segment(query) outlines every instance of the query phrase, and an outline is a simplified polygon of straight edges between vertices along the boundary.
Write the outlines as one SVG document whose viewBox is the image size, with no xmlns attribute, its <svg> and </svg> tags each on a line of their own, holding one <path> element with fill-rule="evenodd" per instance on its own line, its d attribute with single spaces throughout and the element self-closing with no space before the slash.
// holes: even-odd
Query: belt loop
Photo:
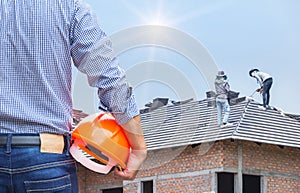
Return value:
<svg viewBox="0 0 300 193">
<path fill-rule="evenodd" d="M 66 143 L 67 147 L 66 151 L 66 155 L 69 156 L 70 142 L 71 138 L 71 134 L 66 134 Z"/>
<path fill-rule="evenodd" d="M 12 135 L 10 132 L 8 135 L 7 133 L 6 144 L 6 153 L 11 153 L 11 149 Z"/>
</svg>

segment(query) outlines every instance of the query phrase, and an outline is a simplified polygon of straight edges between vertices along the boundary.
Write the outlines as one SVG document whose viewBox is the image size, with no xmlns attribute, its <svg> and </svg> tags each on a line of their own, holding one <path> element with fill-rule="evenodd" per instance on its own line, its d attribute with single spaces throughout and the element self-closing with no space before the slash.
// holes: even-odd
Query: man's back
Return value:
<svg viewBox="0 0 300 193">
<path fill-rule="evenodd" d="M 0 192 L 23 192 L 28 189 L 32 191 L 46 189 L 59 191 L 63 189 L 67 191 L 77 192 L 76 162 L 69 153 L 70 141 L 70 132 L 72 120 L 72 100 L 71 93 L 72 63 L 82 72 L 87 75 L 90 86 L 97 87 L 101 106 L 113 114 L 117 122 L 121 124 L 132 148 L 126 167 L 122 172 L 115 173 L 125 179 L 133 179 L 136 175 L 146 157 L 146 146 L 139 118 L 139 112 L 131 89 L 126 80 L 124 71 L 118 66 L 118 61 L 113 52 L 111 41 L 106 36 L 99 25 L 95 17 L 84 0 L 0 0 L 0 34 L 1 38 L 0 47 L 0 142 L 0 168 Z M 27 185 L 28 181 L 34 185 L 35 189 Z M 42 182 L 47 182 L 48 187 Z"/>
<path fill-rule="evenodd" d="M 1 37 L 0 52 L 0 99 L 1 103 L 0 108 L 0 133 L 15 132 L 40 132 L 44 131 L 58 133 L 64 133 L 69 130 L 71 121 L 72 104 L 71 99 L 71 49 L 70 45 L 72 24 L 75 8 L 75 3 L 71 0 L 24 0 L 12 1 L 9 0 L 5 1 L 1 1 L 0 12 L 0 33 Z"/>
</svg>

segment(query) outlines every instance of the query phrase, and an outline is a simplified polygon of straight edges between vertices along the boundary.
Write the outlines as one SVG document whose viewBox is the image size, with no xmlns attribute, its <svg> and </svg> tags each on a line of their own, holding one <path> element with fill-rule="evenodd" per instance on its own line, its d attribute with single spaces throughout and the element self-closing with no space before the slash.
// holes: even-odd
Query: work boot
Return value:
<svg viewBox="0 0 300 193">
<path fill-rule="evenodd" d="M 226 122 L 228 123 L 222 123 L 224 124 L 220 126 L 222 127 L 229 127 L 234 125 L 231 123 Z"/>
<path fill-rule="evenodd" d="M 264 110 L 265 112 L 266 108 L 266 107 L 258 105 L 260 106 L 257 107 L 261 110 Z"/>
</svg>

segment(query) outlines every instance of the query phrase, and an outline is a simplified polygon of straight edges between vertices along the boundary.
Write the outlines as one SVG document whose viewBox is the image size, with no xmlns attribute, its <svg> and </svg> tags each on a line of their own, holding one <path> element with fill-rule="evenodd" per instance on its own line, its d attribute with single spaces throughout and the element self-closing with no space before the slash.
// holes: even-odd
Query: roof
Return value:
<svg viewBox="0 0 300 193">
<path fill-rule="evenodd" d="M 249 101 L 245 97 L 236 99 L 237 103 L 231 105 L 231 113 L 229 121 L 233 123 L 233 126 L 220 128 L 217 124 L 217 111 L 214 105 L 210 105 L 215 101 L 212 99 L 207 99 L 199 101 L 191 101 L 187 103 L 163 106 L 152 111 L 141 114 L 141 121 L 147 146 L 149 150 L 153 150 L 166 148 L 183 146 L 228 139 L 237 139 L 263 143 L 275 144 L 275 145 L 296 147 L 300 148 L 300 124 L 298 115 L 285 114 L 281 111 L 275 108 L 265 111 L 258 109 L 258 103 L 254 101 Z"/>
<path fill-rule="evenodd" d="M 300 115 L 290 114 L 291 113 L 286 113 L 284 114 L 290 117 L 299 121 L 300 123 Z"/>
</svg>

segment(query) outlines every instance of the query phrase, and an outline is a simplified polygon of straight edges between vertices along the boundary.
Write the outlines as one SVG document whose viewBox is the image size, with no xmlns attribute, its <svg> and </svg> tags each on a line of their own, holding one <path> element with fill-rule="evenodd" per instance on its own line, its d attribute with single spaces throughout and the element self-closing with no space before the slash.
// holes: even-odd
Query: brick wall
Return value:
<svg viewBox="0 0 300 193">
<path fill-rule="evenodd" d="M 264 171 L 270 171 L 274 172 L 290 174 L 299 175 L 300 173 L 300 150 L 296 148 L 292 148 L 288 147 L 281 148 L 278 146 L 267 144 L 263 144 L 259 145 L 255 143 L 251 143 L 243 143 L 243 166 L 248 169 L 252 169 Z"/>
<path fill-rule="evenodd" d="M 151 152 L 149 152 L 148 159 L 146 163 L 144 168 L 151 168 L 143 171 L 140 176 L 141 177 L 160 175 L 182 173 L 196 171 L 207 169 L 210 169 L 222 166 L 222 159 L 223 155 L 222 150 L 222 143 L 217 143 L 210 148 L 206 153 L 203 153 L 202 147 L 201 145 L 194 148 L 188 146 L 184 148 L 172 149 L 167 149 Z"/>
<path fill-rule="evenodd" d="M 216 172 L 232 172 L 236 173 L 238 170 L 238 141 L 224 140 L 226 141 L 219 141 L 212 145 L 201 145 L 194 147 L 189 146 L 180 148 L 174 148 L 152 151 L 149 152 L 147 160 L 143 168 L 134 181 L 130 182 L 124 182 L 115 180 L 112 174 L 106 175 L 102 175 L 88 170 L 80 166 L 78 171 L 79 175 L 80 189 L 81 193 L 101 192 L 101 189 L 104 189 L 124 186 L 124 193 L 134 193 L 139 191 L 141 181 L 153 180 L 155 185 L 156 193 L 176 192 L 211 192 L 216 191 Z M 242 159 L 243 173 L 253 175 L 259 175 L 264 177 L 263 188 L 266 193 L 280 192 L 300 192 L 299 185 L 300 187 L 300 150 L 296 148 L 285 147 L 281 148 L 275 145 L 261 144 L 241 141 L 242 151 Z"/>
<path fill-rule="evenodd" d="M 298 180 L 291 178 L 274 177 L 268 176 L 270 177 L 266 177 L 266 184 L 267 193 L 299 193 L 300 191 L 300 184 L 299 180 Z"/>
<path fill-rule="evenodd" d="M 173 178 L 158 180 L 156 182 L 156 192 L 160 192 L 163 193 L 167 192 L 178 193 L 193 193 L 206 192 L 210 191 L 211 177 L 211 175 L 198 175 L 200 176 L 196 176 L 188 177 L 190 176 L 184 177 Z"/>
</svg>

